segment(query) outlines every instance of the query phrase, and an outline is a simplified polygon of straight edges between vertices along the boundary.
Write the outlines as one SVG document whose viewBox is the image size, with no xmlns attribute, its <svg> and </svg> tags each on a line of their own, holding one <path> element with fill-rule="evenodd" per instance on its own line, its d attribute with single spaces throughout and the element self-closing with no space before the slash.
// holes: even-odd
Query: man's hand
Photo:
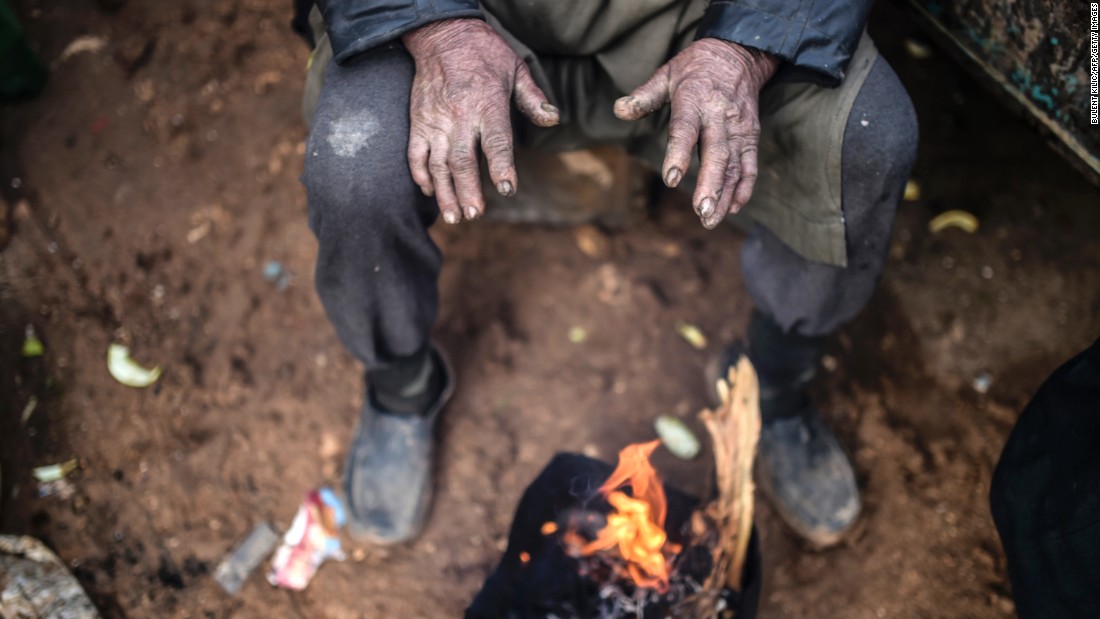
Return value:
<svg viewBox="0 0 1100 619">
<path fill-rule="evenodd" d="M 714 228 L 730 211 L 737 213 L 751 197 L 757 173 L 757 152 L 760 130 L 758 111 L 759 91 L 778 68 L 778 60 L 767 54 L 715 38 L 705 38 L 694 42 L 657 70 L 649 80 L 629 95 L 616 101 L 614 110 L 619 119 L 637 120 L 672 102 L 668 145 L 662 171 L 665 184 L 670 187 L 677 186 L 691 163 L 692 154 L 698 143 L 701 162 L 697 183 L 692 202 L 705 227 Z"/>
<path fill-rule="evenodd" d="M 476 19 L 453 19 L 430 23 L 404 35 L 401 39 L 415 60 L 416 70 L 411 92 L 408 156 L 412 177 L 426 195 L 435 195 L 444 220 L 451 223 L 479 217 L 485 209 L 478 168 L 478 146 L 484 152 L 492 180 L 499 193 L 509 196 L 515 193 L 517 185 L 510 114 L 510 101 L 514 92 L 517 108 L 535 124 L 544 127 L 556 125 L 560 115 L 533 80 L 527 67 L 503 39 L 484 22 Z"/>
</svg>

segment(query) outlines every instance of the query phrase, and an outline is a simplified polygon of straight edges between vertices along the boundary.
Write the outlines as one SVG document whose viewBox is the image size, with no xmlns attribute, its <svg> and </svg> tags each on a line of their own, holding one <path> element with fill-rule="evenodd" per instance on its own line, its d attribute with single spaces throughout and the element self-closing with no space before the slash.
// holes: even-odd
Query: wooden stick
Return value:
<svg viewBox="0 0 1100 619">
<path fill-rule="evenodd" d="M 717 590 L 724 585 L 736 590 L 740 589 L 746 555 L 753 522 L 755 487 L 752 478 L 753 464 L 760 432 L 759 386 L 755 370 L 744 355 L 734 368 L 730 368 L 727 378 L 718 382 L 717 387 L 721 403 L 716 409 L 701 411 L 700 417 L 711 436 L 716 466 L 718 496 L 706 509 L 708 515 L 717 526 L 720 538 L 714 553 L 715 568 L 705 585 L 706 589 Z"/>
</svg>

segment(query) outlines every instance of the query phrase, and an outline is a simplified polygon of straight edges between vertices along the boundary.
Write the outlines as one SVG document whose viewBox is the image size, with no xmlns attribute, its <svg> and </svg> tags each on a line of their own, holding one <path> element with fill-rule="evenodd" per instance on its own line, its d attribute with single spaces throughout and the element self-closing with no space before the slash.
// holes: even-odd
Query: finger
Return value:
<svg viewBox="0 0 1100 619">
<path fill-rule="evenodd" d="M 484 211 L 484 200 L 482 194 L 477 155 L 477 137 L 472 133 L 453 141 L 448 156 L 448 163 L 459 207 L 463 215 L 469 220 L 477 219 Z"/>
<path fill-rule="evenodd" d="M 534 124 L 541 127 L 550 127 L 558 124 L 560 117 L 558 109 L 550 103 L 547 97 L 535 82 L 531 75 L 530 70 L 524 62 L 518 60 L 514 80 L 514 94 L 517 107 Z"/>
<path fill-rule="evenodd" d="M 743 175 L 743 171 L 741 155 L 741 140 L 731 140 L 729 148 L 730 156 L 726 166 L 722 188 L 717 200 L 716 207 L 713 213 L 703 219 L 704 224 L 707 228 L 712 228 L 728 215 L 734 200 L 736 188 Z"/>
<path fill-rule="evenodd" d="M 510 196 L 514 194 L 517 186 L 517 181 L 514 160 L 513 133 L 507 114 L 501 114 L 487 122 L 482 128 L 480 141 L 482 150 L 485 155 L 491 180 L 499 193 L 504 196 Z"/>
<path fill-rule="evenodd" d="M 711 228 L 717 224 L 709 225 L 713 220 L 726 175 L 726 169 L 730 159 L 729 146 L 723 124 L 712 120 L 704 120 L 700 144 L 700 169 L 692 204 L 706 227 Z"/>
<path fill-rule="evenodd" d="M 454 224 L 458 223 L 462 218 L 452 182 L 450 168 L 447 161 L 448 148 L 445 141 L 441 140 L 432 144 L 430 152 L 428 168 L 431 175 L 437 202 L 443 218 L 447 223 Z"/>
<path fill-rule="evenodd" d="M 634 90 L 630 95 L 617 99 L 614 105 L 614 112 L 617 117 L 623 120 L 636 120 L 640 119 L 664 106 L 669 100 L 669 88 L 670 72 L 667 65 L 661 67 L 643 84 Z"/>
<path fill-rule="evenodd" d="M 674 188 L 679 184 L 685 172 L 690 167 L 692 155 L 699 137 L 701 118 L 693 108 L 688 106 L 679 106 L 674 102 L 668 129 L 668 141 L 665 158 L 662 168 L 662 177 L 667 187 Z"/>
<path fill-rule="evenodd" d="M 757 142 L 742 148 L 741 155 L 741 177 L 734 192 L 731 208 L 732 213 L 738 213 L 747 203 L 751 199 L 758 174 Z"/>
<path fill-rule="evenodd" d="M 431 175 L 428 168 L 430 146 L 427 140 L 417 135 L 410 135 L 407 155 L 411 175 L 414 181 L 426 196 L 433 196 L 434 190 Z"/>
</svg>

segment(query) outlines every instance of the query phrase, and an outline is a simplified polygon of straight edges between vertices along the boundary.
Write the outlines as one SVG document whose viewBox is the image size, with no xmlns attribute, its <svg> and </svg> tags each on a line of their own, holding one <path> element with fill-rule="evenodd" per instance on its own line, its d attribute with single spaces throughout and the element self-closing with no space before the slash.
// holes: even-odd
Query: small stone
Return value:
<svg viewBox="0 0 1100 619">
<path fill-rule="evenodd" d="M 588 335 L 587 330 L 580 326 L 575 326 L 570 328 L 568 335 L 569 341 L 574 344 L 580 344 L 587 340 Z"/>
<path fill-rule="evenodd" d="M 575 243 L 579 250 L 590 258 L 597 259 L 603 259 L 608 257 L 611 252 L 611 244 L 609 239 L 606 234 L 593 225 L 583 225 L 574 229 L 573 234 Z"/>
<path fill-rule="evenodd" d="M 992 386 L 992 378 L 990 374 L 986 372 L 981 372 L 975 376 L 972 382 L 973 389 L 980 394 L 986 394 Z"/>
</svg>

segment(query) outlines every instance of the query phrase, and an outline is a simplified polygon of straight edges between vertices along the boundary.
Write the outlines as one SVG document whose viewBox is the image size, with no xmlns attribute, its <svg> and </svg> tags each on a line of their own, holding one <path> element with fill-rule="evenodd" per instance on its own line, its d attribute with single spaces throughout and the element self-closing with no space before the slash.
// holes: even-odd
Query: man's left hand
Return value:
<svg viewBox="0 0 1100 619">
<path fill-rule="evenodd" d="M 758 104 L 760 90 L 776 71 L 779 61 L 771 55 L 716 38 L 704 38 L 694 42 L 657 70 L 649 80 L 630 94 L 617 100 L 614 109 L 616 116 L 625 120 L 637 120 L 671 103 L 668 145 L 661 175 L 667 187 L 677 186 L 690 166 L 692 154 L 698 144 L 701 163 L 692 203 L 704 226 L 712 229 L 730 212 L 738 212 L 751 197 L 757 173 L 757 153 L 760 131 Z"/>
</svg>

